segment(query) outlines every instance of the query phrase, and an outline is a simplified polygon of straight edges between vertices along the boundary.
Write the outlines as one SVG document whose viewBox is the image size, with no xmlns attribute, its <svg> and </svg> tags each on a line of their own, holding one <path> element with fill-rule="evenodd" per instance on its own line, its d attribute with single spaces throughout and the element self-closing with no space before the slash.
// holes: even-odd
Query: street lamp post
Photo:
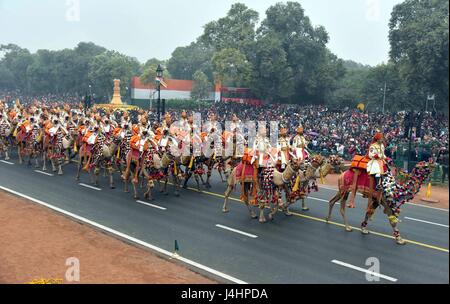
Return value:
<svg viewBox="0 0 450 304">
<path fill-rule="evenodd" d="M 158 94 L 157 106 L 157 110 L 158 122 L 159 124 L 161 121 L 161 78 L 162 80 L 164 70 L 161 64 L 159 64 L 156 71 L 156 82 Z"/>
<path fill-rule="evenodd" d="M 383 114 L 385 114 L 385 109 L 386 97 L 387 83 L 385 80 L 384 90 L 383 105 Z"/>
</svg>

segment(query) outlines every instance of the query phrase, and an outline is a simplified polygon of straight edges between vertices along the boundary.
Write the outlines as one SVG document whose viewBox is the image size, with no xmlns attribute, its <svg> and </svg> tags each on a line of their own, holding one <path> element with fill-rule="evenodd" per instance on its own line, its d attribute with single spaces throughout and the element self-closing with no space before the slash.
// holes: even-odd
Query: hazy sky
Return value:
<svg viewBox="0 0 450 304">
<path fill-rule="evenodd" d="M 198 37 L 202 32 L 202 27 L 208 22 L 225 16 L 232 3 L 242 2 L 260 13 L 260 20 L 264 19 L 267 8 L 279 1 L 274 0 L 101 0 L 0 0 L 0 44 L 15 43 L 34 52 L 38 49 L 52 49 L 73 48 L 79 41 L 89 41 L 137 58 L 142 62 L 153 57 L 167 60 L 176 47 L 187 45 Z M 301 0 L 300 2 L 314 25 L 324 25 L 330 36 L 329 48 L 341 58 L 354 60 L 366 64 L 375 65 L 387 60 L 389 51 L 388 32 L 388 24 L 392 8 L 403 0 Z"/>
</svg>

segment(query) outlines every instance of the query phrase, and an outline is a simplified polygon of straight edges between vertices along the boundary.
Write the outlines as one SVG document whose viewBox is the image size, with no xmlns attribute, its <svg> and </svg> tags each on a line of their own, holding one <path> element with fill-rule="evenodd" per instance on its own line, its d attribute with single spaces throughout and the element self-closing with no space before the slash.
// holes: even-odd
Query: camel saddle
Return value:
<svg viewBox="0 0 450 304">
<path fill-rule="evenodd" d="M 367 170 L 367 166 L 370 161 L 370 158 L 366 156 L 364 156 L 356 155 L 353 159 L 351 165 L 351 169 L 356 169 Z"/>
</svg>

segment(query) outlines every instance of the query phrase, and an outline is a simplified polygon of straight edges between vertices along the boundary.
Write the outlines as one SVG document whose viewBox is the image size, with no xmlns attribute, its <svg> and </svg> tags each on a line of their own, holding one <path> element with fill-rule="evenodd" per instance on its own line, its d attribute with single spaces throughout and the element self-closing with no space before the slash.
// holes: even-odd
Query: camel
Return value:
<svg viewBox="0 0 450 304">
<path fill-rule="evenodd" d="M 400 213 L 400 206 L 406 202 L 412 200 L 419 191 L 421 186 L 434 169 L 435 165 L 431 160 L 429 163 L 424 162 L 418 163 L 412 171 L 407 181 L 403 184 L 399 182 L 390 170 L 390 161 L 388 164 L 388 169 L 386 174 L 383 178 L 383 191 L 376 191 L 372 180 L 372 183 L 366 172 L 361 169 L 352 169 L 348 170 L 342 174 L 338 182 L 339 192 L 329 201 L 329 212 L 325 222 L 329 223 L 334 205 L 340 200 L 340 212 L 344 220 L 345 226 L 345 231 L 350 232 L 353 230 L 349 224 L 345 213 L 346 207 L 346 201 L 353 190 L 353 199 L 357 192 L 368 198 L 368 206 L 362 226 L 361 232 L 365 235 L 369 234 L 368 226 L 368 222 L 372 217 L 379 206 L 384 207 L 384 211 L 394 232 L 394 237 L 397 244 L 403 245 L 407 242 L 402 238 L 398 226 L 398 217 Z M 360 173 L 355 177 L 356 172 Z"/>
<path fill-rule="evenodd" d="M 302 162 L 300 166 L 299 174 L 297 176 L 297 180 L 293 184 L 293 195 L 296 199 L 300 199 L 302 202 L 302 211 L 308 211 L 310 210 L 306 203 L 306 201 L 308 194 L 308 188 L 312 183 L 316 184 L 318 179 L 322 179 L 326 177 L 331 171 L 332 167 L 329 162 L 320 155 L 315 155 L 309 160 Z"/>
<path fill-rule="evenodd" d="M 9 146 L 12 129 L 9 123 L 7 121 L 0 124 L 0 156 L 3 152 L 5 156 L 5 160 L 7 161 L 10 159 L 9 154 Z"/>
<path fill-rule="evenodd" d="M 224 205 L 222 211 L 227 214 L 230 210 L 228 207 L 228 201 L 231 193 L 237 184 L 241 183 L 242 185 L 243 191 L 241 199 L 246 205 L 250 213 L 251 218 L 254 219 L 258 218 L 249 203 L 249 195 L 250 189 L 253 189 L 253 194 L 259 193 L 259 207 L 260 211 L 259 218 L 259 223 L 265 223 L 267 220 L 264 214 L 265 204 L 271 198 L 263 197 L 264 193 L 258 180 L 255 183 L 255 178 L 252 179 L 248 177 L 241 179 L 237 174 L 239 165 L 232 172 L 228 178 L 227 182 L 228 186 L 225 195 Z M 297 161 L 291 161 L 283 172 L 279 172 L 277 169 L 273 168 L 273 176 L 271 181 L 276 189 L 274 192 L 276 192 L 276 206 L 271 206 L 271 211 L 268 218 L 273 221 L 273 216 L 277 213 L 280 201 L 279 195 L 283 189 L 286 194 L 286 198 L 289 199 L 290 191 L 288 185 L 294 176 L 296 175 L 299 168 Z M 288 208 L 281 203 L 281 208 L 286 211 L 286 215 L 290 215 Z M 250 166 L 253 170 L 257 170 L 252 166 L 248 164 L 244 166 Z M 254 197 L 254 202 L 258 201 L 256 197 Z"/>
<path fill-rule="evenodd" d="M 113 177 L 113 171 L 114 173 L 113 164 L 113 158 L 114 154 L 117 149 L 117 146 L 114 140 L 107 140 L 102 132 L 100 132 L 96 143 L 93 148 L 92 163 L 93 168 L 94 166 L 94 185 L 98 187 L 99 185 L 99 178 L 101 167 L 103 166 L 108 174 L 109 178 L 109 185 L 110 189 L 115 189 Z"/>
<path fill-rule="evenodd" d="M 141 174 L 147 181 L 147 190 L 144 195 L 144 198 L 153 201 L 152 191 L 154 187 L 154 182 L 155 180 L 159 181 L 164 176 L 161 170 L 162 166 L 162 162 L 159 155 L 155 149 L 151 148 L 144 152 L 142 159 L 142 163 Z"/>
</svg>

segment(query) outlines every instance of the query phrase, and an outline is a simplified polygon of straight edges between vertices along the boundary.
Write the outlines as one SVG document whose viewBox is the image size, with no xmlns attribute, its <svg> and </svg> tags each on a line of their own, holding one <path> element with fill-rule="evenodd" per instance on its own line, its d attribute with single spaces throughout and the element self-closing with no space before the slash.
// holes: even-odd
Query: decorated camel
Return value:
<svg viewBox="0 0 450 304">
<path fill-rule="evenodd" d="M 327 159 L 320 155 L 315 155 L 301 163 L 299 171 L 295 180 L 291 183 L 292 187 L 291 196 L 291 204 L 295 203 L 298 199 L 302 201 L 302 211 L 309 211 L 309 208 L 306 203 L 306 200 L 308 196 L 313 190 L 318 191 L 318 184 L 317 180 L 323 181 L 323 179 L 332 171 L 332 167 Z"/>
<path fill-rule="evenodd" d="M 289 205 L 290 189 L 289 185 L 291 180 L 295 177 L 299 168 L 299 164 L 297 160 L 293 159 L 287 166 L 283 172 L 278 171 L 275 167 L 270 167 L 263 169 L 262 176 L 263 174 L 262 185 L 258 179 L 256 164 L 251 164 L 251 158 L 250 154 L 247 150 L 240 164 L 234 168 L 227 181 L 228 186 L 225 195 L 224 204 L 222 210 L 225 214 L 229 212 L 228 201 L 232 192 L 238 184 L 241 184 L 241 195 L 240 199 L 245 203 L 250 213 L 252 219 L 258 218 L 251 206 L 258 206 L 260 210 L 259 217 L 259 222 L 264 224 L 267 220 L 264 213 L 265 208 L 270 206 L 269 220 L 272 220 L 279 208 L 283 209 L 289 216 L 289 211 L 288 207 L 284 205 L 281 199 L 281 192 L 285 191 L 287 200 Z M 250 196 L 254 197 L 250 203 Z"/>
<path fill-rule="evenodd" d="M 432 172 L 435 166 L 433 162 L 419 162 L 408 176 L 405 182 L 400 182 L 396 175 L 402 171 L 393 167 L 391 159 L 387 163 L 386 174 L 383 178 L 382 185 L 382 190 L 377 190 L 374 182 L 367 173 L 367 171 L 358 167 L 350 169 L 343 173 L 339 179 L 338 184 L 339 192 L 329 201 L 329 212 L 326 220 L 328 223 L 331 219 L 332 211 L 335 204 L 340 200 L 340 211 L 345 223 L 345 231 L 350 232 L 353 230 L 349 224 L 345 213 L 347 200 L 350 195 L 350 205 L 354 206 L 355 194 L 360 192 L 363 196 L 368 198 L 368 206 L 361 230 L 363 234 L 369 234 L 368 223 L 378 207 L 382 206 L 392 228 L 394 237 L 397 244 L 403 245 L 407 242 L 402 238 L 398 226 L 398 218 L 400 214 L 400 207 L 407 202 L 411 201 L 420 190 L 422 185 Z"/>
</svg>

